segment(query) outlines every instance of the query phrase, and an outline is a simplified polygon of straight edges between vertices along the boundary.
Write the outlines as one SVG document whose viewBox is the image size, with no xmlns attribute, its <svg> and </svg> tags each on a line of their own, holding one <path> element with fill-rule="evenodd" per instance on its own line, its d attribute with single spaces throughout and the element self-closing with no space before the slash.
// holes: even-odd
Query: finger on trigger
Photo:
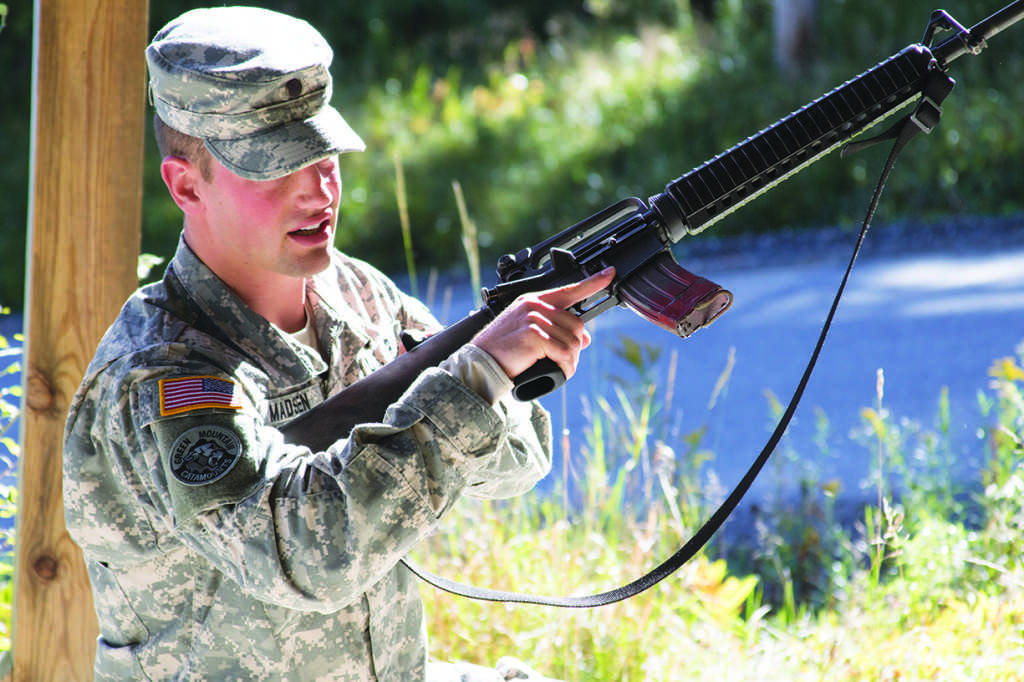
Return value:
<svg viewBox="0 0 1024 682">
<path fill-rule="evenodd" d="M 585 299 L 607 287 L 614 277 L 614 267 L 609 267 L 585 279 L 548 292 L 543 298 L 549 303 L 564 309 L 569 306 Z"/>
</svg>

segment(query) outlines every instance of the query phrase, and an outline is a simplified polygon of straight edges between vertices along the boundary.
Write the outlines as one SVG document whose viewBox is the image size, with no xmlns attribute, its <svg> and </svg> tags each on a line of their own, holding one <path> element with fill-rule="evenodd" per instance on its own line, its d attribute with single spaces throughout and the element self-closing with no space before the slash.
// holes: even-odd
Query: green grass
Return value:
<svg viewBox="0 0 1024 682">
<path fill-rule="evenodd" d="M 712 680 L 813 681 L 877 680 L 1010 681 L 1024 677 L 1024 468 L 1024 345 L 1020 357 L 994 360 L 987 390 L 978 392 L 983 421 L 977 428 L 988 457 L 977 481 L 951 481 L 945 464 L 951 415 L 944 394 L 939 397 L 934 431 L 909 425 L 887 411 L 881 373 L 875 405 L 863 409 L 863 445 L 877 457 L 878 503 L 866 508 L 856 528 L 840 527 L 829 511 L 836 485 L 807 476 L 799 506 L 766 510 L 761 545 L 745 548 L 747 561 L 716 543 L 658 586 L 625 602 L 586 611 L 471 601 L 424 587 L 432 655 L 443 660 L 466 660 L 489 665 L 503 655 L 517 655 L 553 676 L 570 681 Z M 547 594 L 590 594 L 629 582 L 677 549 L 718 502 L 699 466 L 714 456 L 701 447 L 703 425 L 681 436 L 673 449 L 667 443 L 673 378 L 650 375 L 660 350 L 625 340 L 619 354 L 634 367 L 637 376 L 614 378 L 608 395 L 591 396 L 591 428 L 582 443 L 562 442 L 563 454 L 582 464 L 586 488 L 571 497 L 567 490 L 504 501 L 463 500 L 445 528 L 416 552 L 419 563 L 445 576 L 482 586 Z M 0 561 L 0 652 L 10 647 L 13 553 L 8 547 Z M 0 456 L 16 457 L 18 445 L 5 435 L 18 416 L 16 388 L 0 392 Z M 17 507 L 16 490 L 5 490 L 0 497 L 0 513 L 13 514 Z M 779 453 L 785 462 L 799 462 L 801 456 L 788 445 Z M 889 482 L 904 480 L 904 493 L 896 498 Z M 730 366 L 726 364 L 721 384 L 728 383 Z M 15 362 L 0 371 L 18 371 Z"/>
<path fill-rule="evenodd" d="M 948 405 L 941 396 L 936 431 L 912 429 L 886 413 L 880 376 L 877 405 L 864 409 L 865 445 L 878 455 L 879 503 L 869 506 L 855 529 L 840 529 L 834 521 L 814 528 L 809 519 L 768 512 L 772 542 L 750 549 L 761 556 L 756 573 L 744 572 L 709 549 L 656 587 L 624 603 L 580 611 L 470 601 L 424 587 L 432 655 L 443 660 L 466 660 L 488 665 L 504 654 L 530 661 L 551 676 L 571 681 L 644 680 L 883 680 L 1002 681 L 1024 679 L 1024 475 L 1020 435 L 1024 430 L 1024 372 L 1018 359 L 1004 358 L 992 364 L 992 390 L 979 396 L 986 415 L 987 464 L 977 481 L 952 484 L 941 465 L 915 472 L 910 489 L 897 500 L 884 481 L 910 473 L 906 452 L 921 445 L 942 449 Z M 624 447 L 634 463 L 658 450 L 643 400 L 619 425 L 596 421 L 586 449 L 570 455 L 585 458 L 587 491 L 579 508 L 568 509 L 557 495 L 500 502 L 464 500 L 447 528 L 418 552 L 420 562 L 443 575 L 481 586 L 548 594 L 592 594 L 631 581 L 679 547 L 712 502 L 692 495 L 702 484 L 679 467 L 645 499 L 634 487 L 626 506 L 620 497 L 640 468 L 616 469 L 609 453 Z M 818 504 L 835 491 L 827 482 L 816 482 Z M 800 582 L 814 579 L 816 590 Z M 687 448 L 700 453 L 692 438 Z"/>
</svg>

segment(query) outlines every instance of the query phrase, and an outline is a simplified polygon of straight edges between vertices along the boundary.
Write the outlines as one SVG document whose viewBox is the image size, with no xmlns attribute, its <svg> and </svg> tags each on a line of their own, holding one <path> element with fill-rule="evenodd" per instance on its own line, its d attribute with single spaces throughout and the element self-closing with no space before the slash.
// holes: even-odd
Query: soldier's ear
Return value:
<svg viewBox="0 0 1024 682">
<path fill-rule="evenodd" d="M 186 215 L 194 214 L 202 209 L 202 194 L 200 190 L 200 184 L 203 180 L 201 169 L 195 164 L 183 157 L 170 155 L 164 158 L 161 164 L 161 175 L 168 190 L 175 202 Z"/>
</svg>

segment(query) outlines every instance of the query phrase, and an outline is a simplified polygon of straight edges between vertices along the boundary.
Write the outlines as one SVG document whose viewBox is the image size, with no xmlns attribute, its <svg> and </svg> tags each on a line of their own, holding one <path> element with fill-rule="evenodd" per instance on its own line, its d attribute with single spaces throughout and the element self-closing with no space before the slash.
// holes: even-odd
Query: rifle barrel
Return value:
<svg viewBox="0 0 1024 682">
<path fill-rule="evenodd" d="M 965 33 L 961 32 L 932 49 L 933 53 L 943 70 L 949 62 L 967 53 L 976 54 L 984 48 L 987 40 L 1024 18 L 1024 0 L 1016 0 L 978 23 Z"/>
</svg>

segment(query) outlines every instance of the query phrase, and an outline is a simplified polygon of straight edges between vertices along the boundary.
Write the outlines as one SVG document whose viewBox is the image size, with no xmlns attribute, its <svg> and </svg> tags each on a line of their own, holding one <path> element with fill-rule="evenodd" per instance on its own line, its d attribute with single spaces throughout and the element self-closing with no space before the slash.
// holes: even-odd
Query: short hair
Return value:
<svg viewBox="0 0 1024 682">
<path fill-rule="evenodd" d="M 169 126 L 158 115 L 154 117 L 154 131 L 159 152 L 162 158 L 169 156 L 178 156 L 186 159 L 199 168 L 203 179 L 209 182 L 212 178 L 212 156 L 206 148 L 202 139 L 189 135 Z"/>
</svg>

